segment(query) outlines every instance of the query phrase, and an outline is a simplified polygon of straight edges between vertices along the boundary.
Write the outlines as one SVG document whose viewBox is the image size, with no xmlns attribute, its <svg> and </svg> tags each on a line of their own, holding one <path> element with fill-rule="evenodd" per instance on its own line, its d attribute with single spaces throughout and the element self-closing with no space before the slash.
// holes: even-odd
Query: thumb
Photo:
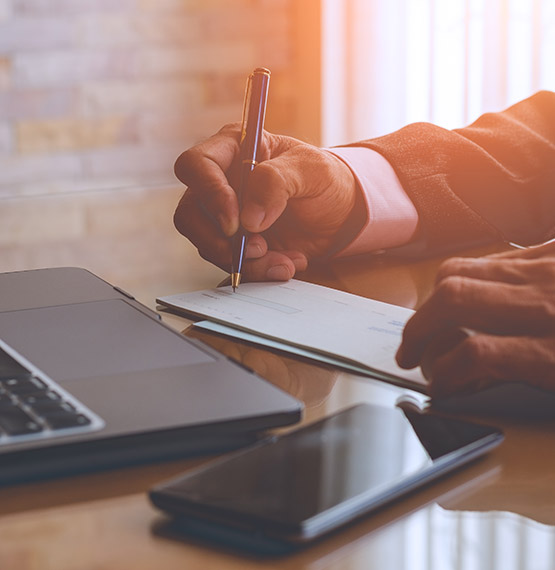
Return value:
<svg viewBox="0 0 555 570">
<path fill-rule="evenodd" d="M 322 195 L 326 189 L 330 188 L 331 182 L 338 180 L 337 171 L 342 166 L 335 157 L 329 153 L 311 145 L 302 144 L 294 147 L 276 157 L 258 164 L 254 169 L 250 177 L 248 185 L 242 198 L 241 224 L 248 231 L 257 233 L 267 230 L 280 216 L 287 206 L 289 200 L 303 198 L 315 198 Z"/>
</svg>

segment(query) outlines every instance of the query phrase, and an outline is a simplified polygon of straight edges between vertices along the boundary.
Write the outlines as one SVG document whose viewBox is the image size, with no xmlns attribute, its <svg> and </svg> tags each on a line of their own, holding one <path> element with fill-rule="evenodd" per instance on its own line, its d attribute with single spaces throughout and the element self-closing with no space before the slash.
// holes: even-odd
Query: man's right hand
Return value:
<svg viewBox="0 0 555 570">
<path fill-rule="evenodd" d="M 201 256 L 226 271 L 230 270 L 231 258 L 230 239 L 241 224 L 250 234 L 243 270 L 243 278 L 250 281 L 287 280 L 306 268 L 310 259 L 326 254 L 334 244 L 339 231 L 347 221 L 354 207 L 357 190 L 357 183 L 350 169 L 338 158 L 329 152 L 289 137 L 264 133 L 260 162 L 254 169 L 242 198 L 241 212 L 234 189 L 238 186 L 240 124 L 232 124 L 224 127 L 216 134 L 186 151 L 176 160 L 175 175 L 188 187 L 177 207 L 174 217 L 175 227 L 196 246 Z"/>
</svg>

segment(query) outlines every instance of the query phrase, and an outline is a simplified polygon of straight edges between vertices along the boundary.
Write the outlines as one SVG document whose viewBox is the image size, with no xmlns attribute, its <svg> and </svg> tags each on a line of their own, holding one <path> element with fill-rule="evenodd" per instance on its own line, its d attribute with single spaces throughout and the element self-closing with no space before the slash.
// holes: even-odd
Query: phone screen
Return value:
<svg viewBox="0 0 555 570">
<path fill-rule="evenodd" d="M 361 404 L 291 433 L 281 436 L 225 458 L 155 489 L 150 494 L 155 505 L 172 512 L 212 518 L 220 522 L 247 524 L 279 534 L 296 535 L 299 540 L 309 539 L 377 506 L 444 472 L 477 456 L 501 441 L 502 433 L 492 428 L 420 413 L 414 410 Z"/>
</svg>

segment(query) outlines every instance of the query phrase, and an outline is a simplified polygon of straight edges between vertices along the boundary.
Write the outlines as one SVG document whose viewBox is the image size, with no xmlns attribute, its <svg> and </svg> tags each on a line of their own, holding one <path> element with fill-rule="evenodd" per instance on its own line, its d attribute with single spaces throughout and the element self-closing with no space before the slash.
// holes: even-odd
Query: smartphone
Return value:
<svg viewBox="0 0 555 570">
<path fill-rule="evenodd" d="M 149 496 L 155 506 L 172 515 L 181 528 L 197 536 L 258 551 L 277 552 L 315 540 L 357 518 L 369 513 L 491 450 L 503 440 L 503 433 L 495 428 L 423 412 L 413 405 L 405 402 L 393 407 L 360 404 L 285 435 L 271 437 L 243 450 L 210 462 L 204 466 L 151 489 Z"/>
</svg>

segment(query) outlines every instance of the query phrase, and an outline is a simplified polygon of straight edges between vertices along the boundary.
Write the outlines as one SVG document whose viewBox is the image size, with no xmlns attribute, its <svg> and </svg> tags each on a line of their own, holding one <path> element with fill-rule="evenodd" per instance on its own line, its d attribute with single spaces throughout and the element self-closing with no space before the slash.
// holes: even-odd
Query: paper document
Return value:
<svg viewBox="0 0 555 570">
<path fill-rule="evenodd" d="M 193 323 L 193 327 L 224 335 L 252 343 L 298 355 L 303 357 L 312 359 L 327 364 L 345 369 L 355 373 L 368 375 L 368 368 L 361 365 L 357 365 L 338 358 L 313 351 L 309 349 L 275 340 L 242 330 L 208 320 L 201 320 Z"/>
<path fill-rule="evenodd" d="M 258 337 L 259 344 L 270 344 L 263 339 L 280 342 L 279 348 L 299 353 L 301 348 L 303 356 L 310 355 L 317 359 L 342 365 L 346 368 L 425 393 L 427 384 L 419 369 L 406 371 L 397 366 L 394 356 L 400 343 L 404 324 L 412 314 L 412 310 L 317 285 L 296 280 L 280 283 L 245 283 L 234 293 L 230 286 L 157 298 L 157 302 L 166 307 L 191 316 L 203 318 L 227 327 L 209 327 L 225 334 L 233 334 L 233 330 L 246 332 Z M 240 338 L 244 336 L 238 332 L 234 335 Z"/>
</svg>

